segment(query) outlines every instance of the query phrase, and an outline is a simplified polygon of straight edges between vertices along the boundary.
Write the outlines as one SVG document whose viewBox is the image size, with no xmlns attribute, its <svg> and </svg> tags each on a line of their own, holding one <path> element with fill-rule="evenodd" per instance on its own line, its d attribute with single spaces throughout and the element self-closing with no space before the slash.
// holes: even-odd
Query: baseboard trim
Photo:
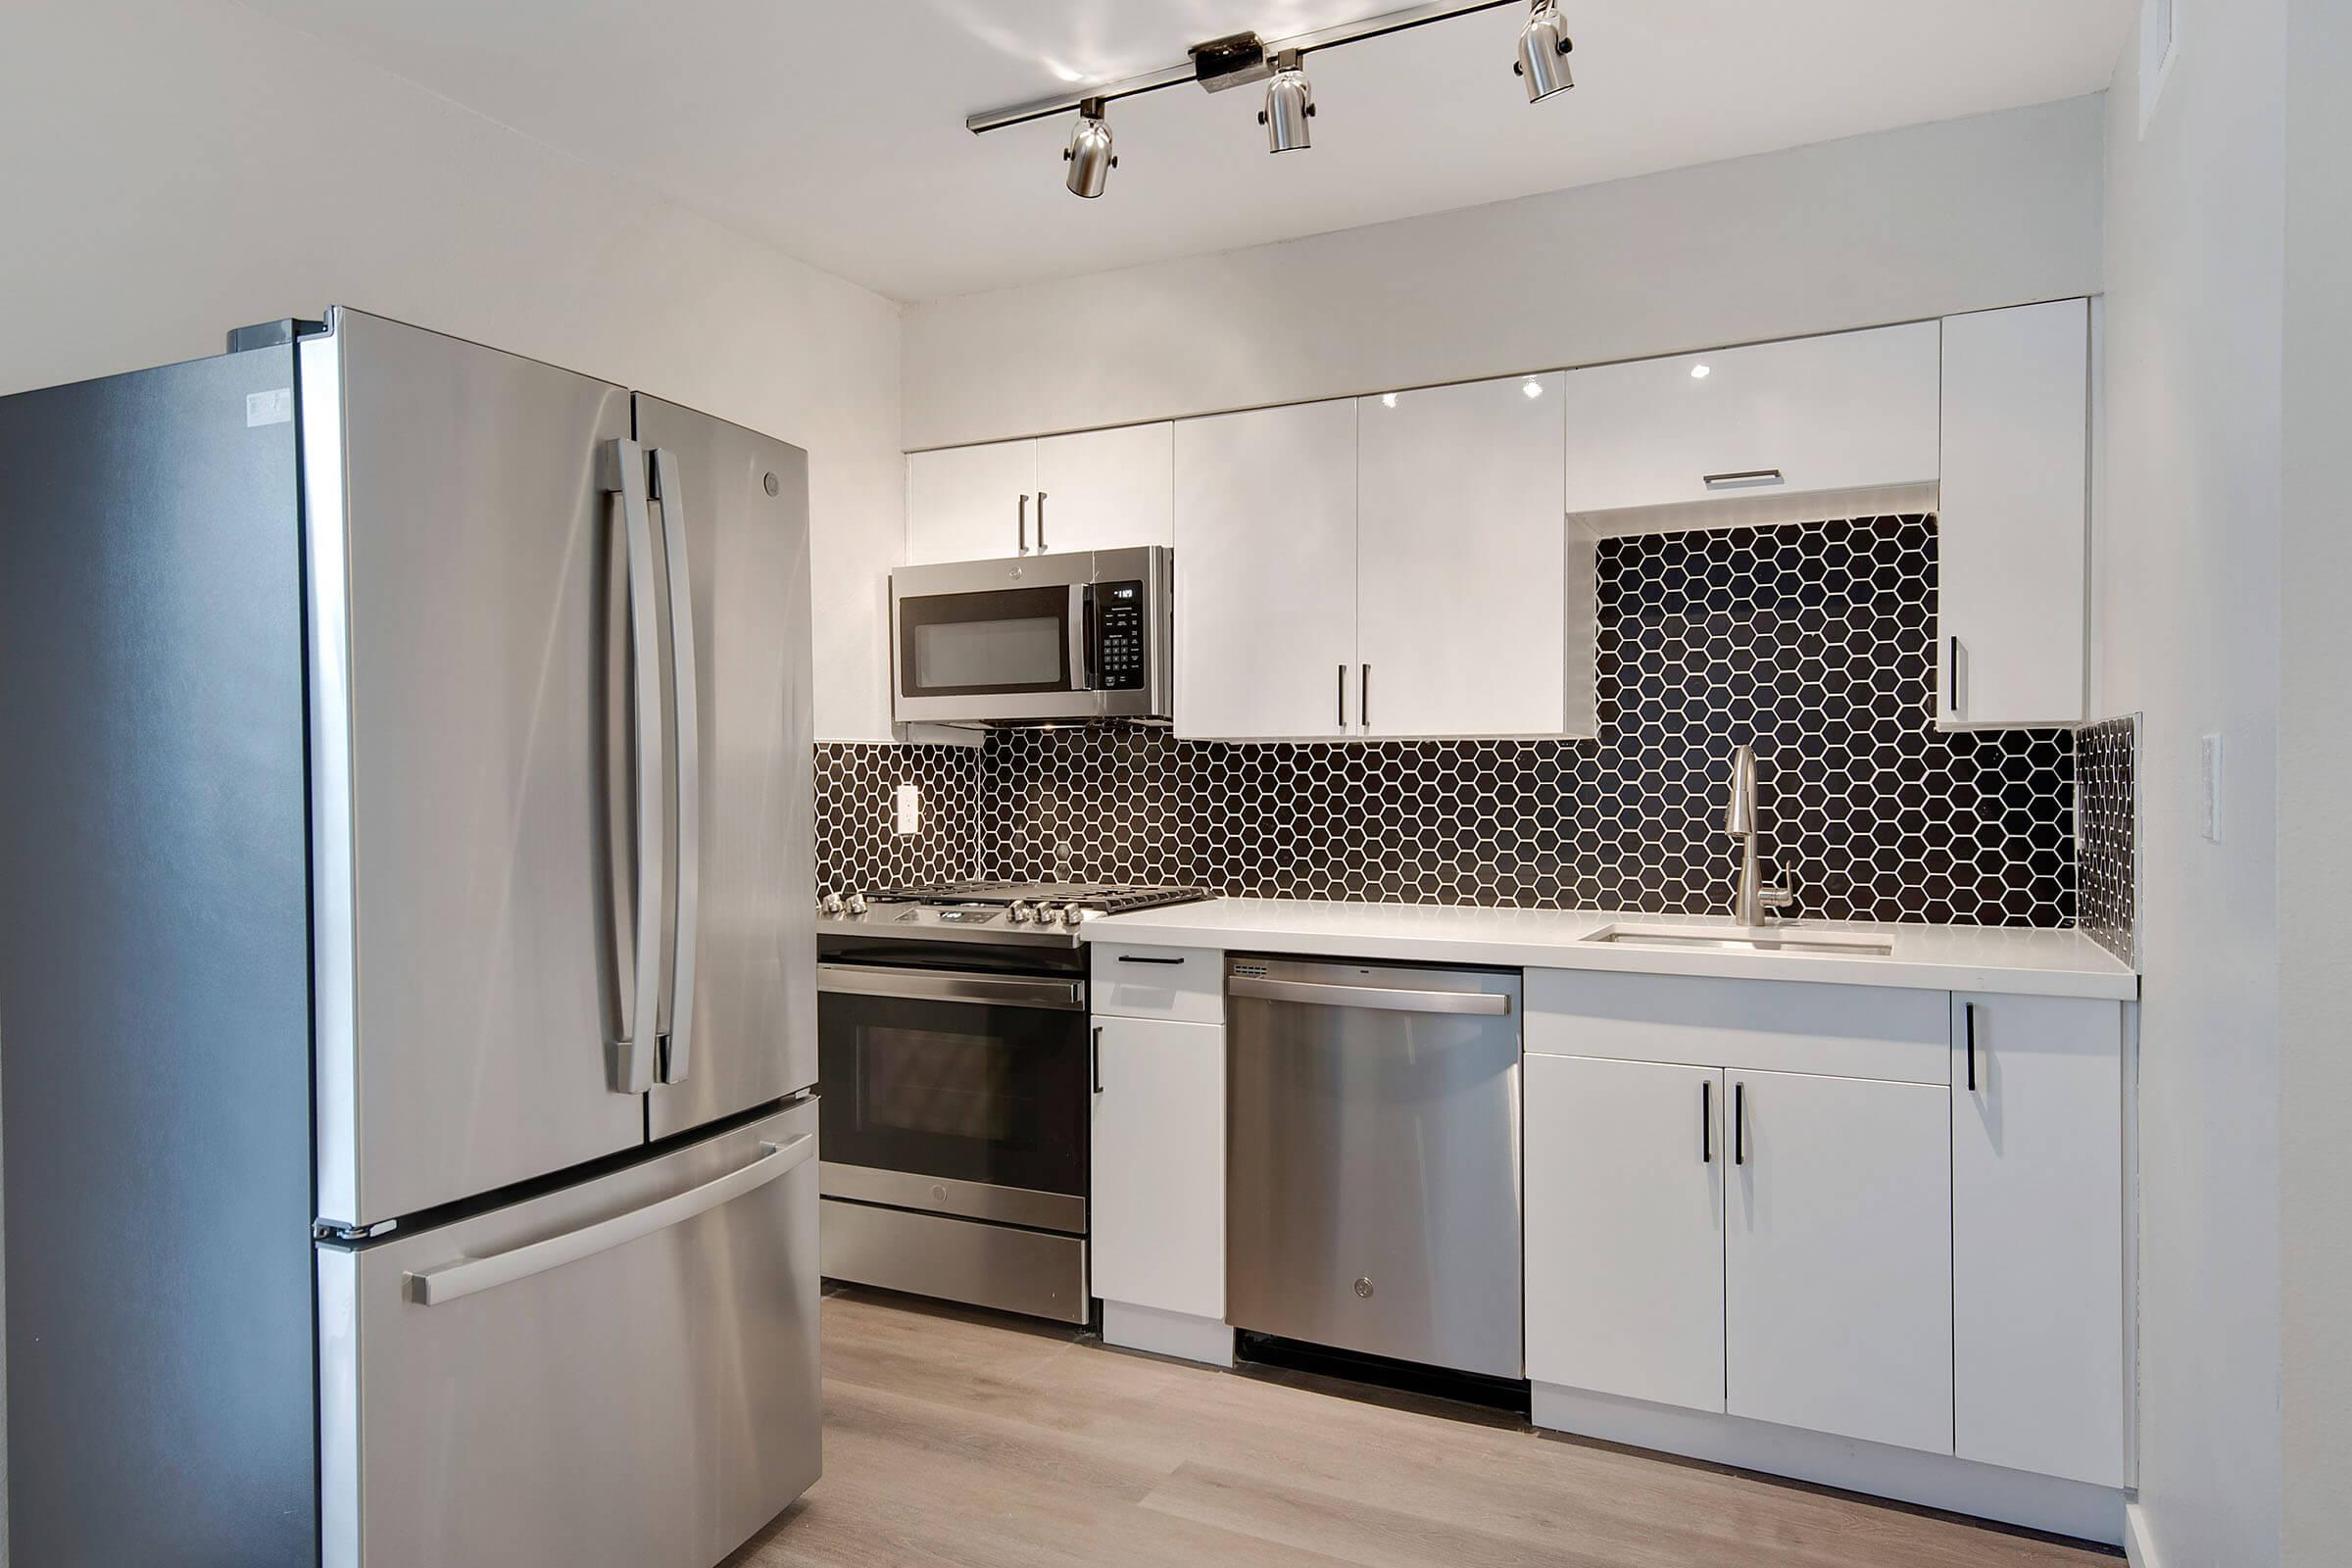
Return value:
<svg viewBox="0 0 2352 1568">
<path fill-rule="evenodd" d="M 1730 1416 L 1536 1383 L 1531 1386 L 1531 1420 L 1538 1426 L 2113 1545 L 2126 1542 L 2125 1494 L 2116 1490 Z"/>
<path fill-rule="evenodd" d="M 1102 1340 L 1109 1345 L 1229 1368 L 1234 1364 L 1234 1331 L 1222 1321 L 1115 1301 L 1104 1300 Z"/>
<path fill-rule="evenodd" d="M 2161 1560 L 2155 1549 L 2144 1510 L 2137 1501 L 2128 1501 L 2124 1508 L 2125 1538 L 2122 1544 L 2132 1568 L 2162 1568 Z"/>
</svg>

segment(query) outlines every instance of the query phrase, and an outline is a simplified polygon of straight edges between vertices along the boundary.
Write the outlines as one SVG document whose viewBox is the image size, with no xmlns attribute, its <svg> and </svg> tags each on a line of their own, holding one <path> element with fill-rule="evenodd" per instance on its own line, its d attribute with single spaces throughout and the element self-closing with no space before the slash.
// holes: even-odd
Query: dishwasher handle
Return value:
<svg viewBox="0 0 2352 1568">
<path fill-rule="evenodd" d="M 1229 980 L 1230 995 L 1250 999 L 1403 1012 L 1467 1015 L 1505 1016 L 1511 1012 L 1511 996 L 1496 993 L 1435 991 L 1236 976 Z"/>
</svg>

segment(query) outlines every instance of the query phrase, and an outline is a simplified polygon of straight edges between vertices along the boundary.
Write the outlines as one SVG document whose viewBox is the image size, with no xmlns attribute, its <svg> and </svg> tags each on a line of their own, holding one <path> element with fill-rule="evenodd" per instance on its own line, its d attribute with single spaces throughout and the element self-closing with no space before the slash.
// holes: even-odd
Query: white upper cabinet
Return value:
<svg viewBox="0 0 2352 1568">
<path fill-rule="evenodd" d="M 1030 440 L 1026 439 L 910 454 L 907 460 L 908 560 L 915 564 L 991 559 L 1028 553 L 1076 551 L 1169 543 L 1171 496 L 1171 425 L 1163 422 Z"/>
<path fill-rule="evenodd" d="M 913 564 L 1015 556 L 1033 542 L 1037 443 L 1031 439 L 910 454 L 907 460 L 908 558 Z"/>
<path fill-rule="evenodd" d="M 1734 1415 L 1930 1451 L 1953 1451 L 1950 1092 L 1940 1086 L 1733 1069 L 1730 1078 L 1732 1160 L 1726 1248 L 1727 1408 Z"/>
<path fill-rule="evenodd" d="M 1932 482 L 1937 477 L 1938 327 L 1933 321 L 1575 370 L 1566 375 L 1566 511 L 1577 514 L 1719 503 L 1739 498 L 1879 489 Z"/>
<path fill-rule="evenodd" d="M 1250 740 L 1330 738 L 1351 734 L 1356 713 L 1356 410 L 1345 399 L 1180 421 L 1174 435 L 1175 732 L 1184 737 Z"/>
<path fill-rule="evenodd" d="M 1937 719 L 1951 727 L 2073 724 L 2085 717 L 2089 302 L 2081 299 L 1947 318 L 1942 324 L 1942 403 Z"/>
<path fill-rule="evenodd" d="M 1382 737 L 1559 735 L 1566 724 L 1566 531 L 1562 494 L 1561 375 L 1555 372 L 1357 399 L 1357 721 L 1359 733 Z"/>
<path fill-rule="evenodd" d="M 1956 1450 L 1960 1457 L 2106 1486 L 2126 1483 L 2125 1265 L 2123 1020 L 2114 1002 L 1965 995 L 1953 998 L 1952 1162 Z"/>
<path fill-rule="evenodd" d="M 1036 502 L 1032 542 L 1047 552 L 1080 551 L 1170 543 L 1173 426 L 1161 422 L 1044 438 L 1036 443 Z"/>
</svg>

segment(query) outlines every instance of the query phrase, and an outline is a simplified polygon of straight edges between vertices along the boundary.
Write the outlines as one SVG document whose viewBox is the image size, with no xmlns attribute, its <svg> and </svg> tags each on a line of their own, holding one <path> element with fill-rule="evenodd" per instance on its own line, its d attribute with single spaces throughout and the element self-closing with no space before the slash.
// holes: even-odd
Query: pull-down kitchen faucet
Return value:
<svg viewBox="0 0 2352 1568">
<path fill-rule="evenodd" d="M 1731 788 L 1724 818 L 1724 831 L 1741 840 L 1741 860 L 1735 896 L 1734 918 L 1740 926 L 1753 928 L 1764 924 L 1767 912 L 1791 905 L 1794 895 L 1785 887 L 1763 887 L 1757 852 L 1758 812 L 1754 751 L 1749 745 L 1740 745 L 1734 752 Z"/>
</svg>

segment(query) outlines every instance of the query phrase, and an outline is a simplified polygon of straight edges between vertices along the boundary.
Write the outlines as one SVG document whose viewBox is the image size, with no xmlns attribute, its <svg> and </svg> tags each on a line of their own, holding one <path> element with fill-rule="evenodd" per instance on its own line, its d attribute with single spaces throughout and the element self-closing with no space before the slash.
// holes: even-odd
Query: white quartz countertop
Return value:
<svg viewBox="0 0 2352 1568">
<path fill-rule="evenodd" d="M 1226 898 L 1090 920 L 1081 929 L 1085 941 L 1366 958 L 1837 983 L 2000 994 L 2137 1000 L 2136 971 L 2077 930 L 1795 921 L 1776 929 L 1782 937 L 1823 932 L 1883 942 L 1892 949 L 1887 956 L 1791 952 L 1765 953 L 1593 943 L 1583 940 L 1610 925 L 1726 927 L 1725 918 L 1604 911 Z"/>
</svg>

